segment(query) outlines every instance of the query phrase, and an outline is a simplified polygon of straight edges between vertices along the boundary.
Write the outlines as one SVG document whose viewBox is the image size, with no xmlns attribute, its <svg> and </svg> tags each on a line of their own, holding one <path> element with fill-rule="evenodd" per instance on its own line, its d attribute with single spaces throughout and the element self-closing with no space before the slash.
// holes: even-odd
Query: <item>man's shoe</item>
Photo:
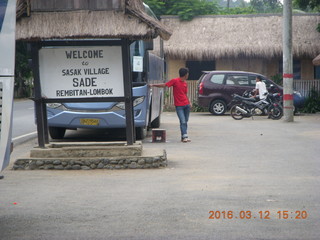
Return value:
<svg viewBox="0 0 320 240">
<path fill-rule="evenodd" d="M 183 138 L 181 141 L 185 143 L 190 142 L 192 141 L 188 138 Z"/>
</svg>

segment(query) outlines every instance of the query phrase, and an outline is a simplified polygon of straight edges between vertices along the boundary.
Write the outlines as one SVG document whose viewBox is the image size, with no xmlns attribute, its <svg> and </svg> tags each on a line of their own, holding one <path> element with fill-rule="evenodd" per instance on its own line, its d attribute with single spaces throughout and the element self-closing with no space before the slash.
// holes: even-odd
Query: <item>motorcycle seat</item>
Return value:
<svg viewBox="0 0 320 240">
<path fill-rule="evenodd" d="M 254 98 L 250 98 L 239 96 L 241 95 L 236 95 L 235 97 L 241 100 L 252 101 L 250 102 L 254 102 L 257 100 Z"/>
</svg>

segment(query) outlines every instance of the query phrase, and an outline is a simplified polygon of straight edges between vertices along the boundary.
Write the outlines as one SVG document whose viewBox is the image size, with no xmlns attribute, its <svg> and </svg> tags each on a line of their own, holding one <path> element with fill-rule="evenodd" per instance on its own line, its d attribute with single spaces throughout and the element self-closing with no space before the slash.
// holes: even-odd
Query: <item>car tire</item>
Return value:
<svg viewBox="0 0 320 240">
<path fill-rule="evenodd" d="M 51 138 L 54 139 L 63 139 L 66 131 L 66 128 L 58 127 L 49 127 L 49 133 Z"/>
<path fill-rule="evenodd" d="M 210 106 L 209 111 L 214 115 L 222 115 L 226 112 L 227 108 L 227 107 L 226 103 L 222 100 L 216 100 L 212 102 Z"/>
</svg>

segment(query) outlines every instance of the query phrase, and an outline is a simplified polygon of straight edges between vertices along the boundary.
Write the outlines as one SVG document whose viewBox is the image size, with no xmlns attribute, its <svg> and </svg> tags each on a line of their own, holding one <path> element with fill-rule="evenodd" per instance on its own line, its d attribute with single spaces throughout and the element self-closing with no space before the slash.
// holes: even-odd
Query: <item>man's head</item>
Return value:
<svg viewBox="0 0 320 240">
<path fill-rule="evenodd" d="M 257 77 L 256 75 L 256 81 L 262 81 L 262 77 L 258 75 Z"/>
<path fill-rule="evenodd" d="M 179 75 L 182 79 L 182 77 L 186 77 L 187 80 L 189 72 L 188 68 L 180 68 L 179 71 Z"/>
</svg>

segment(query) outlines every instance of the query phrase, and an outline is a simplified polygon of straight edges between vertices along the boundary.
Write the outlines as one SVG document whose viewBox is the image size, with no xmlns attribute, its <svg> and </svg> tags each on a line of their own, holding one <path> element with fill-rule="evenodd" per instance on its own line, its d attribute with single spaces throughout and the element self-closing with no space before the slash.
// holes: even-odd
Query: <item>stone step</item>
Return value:
<svg viewBox="0 0 320 240">
<path fill-rule="evenodd" d="M 167 159 L 166 150 L 156 148 L 154 149 L 149 149 L 143 150 L 141 156 L 124 156 L 110 157 L 112 156 L 104 157 L 74 157 L 62 158 L 30 157 L 20 158 L 15 161 L 13 167 L 14 170 L 80 170 L 103 169 L 139 169 L 158 168 L 167 167 Z"/>
<path fill-rule="evenodd" d="M 70 143 L 66 142 L 60 142 L 58 143 L 52 143 L 45 146 L 45 148 L 35 148 L 30 151 L 30 157 L 33 158 L 71 158 L 69 157 L 78 158 L 102 157 L 123 156 L 141 156 L 142 152 L 142 142 L 137 142 L 132 145 L 126 145 L 126 142 L 74 142 Z"/>
</svg>

